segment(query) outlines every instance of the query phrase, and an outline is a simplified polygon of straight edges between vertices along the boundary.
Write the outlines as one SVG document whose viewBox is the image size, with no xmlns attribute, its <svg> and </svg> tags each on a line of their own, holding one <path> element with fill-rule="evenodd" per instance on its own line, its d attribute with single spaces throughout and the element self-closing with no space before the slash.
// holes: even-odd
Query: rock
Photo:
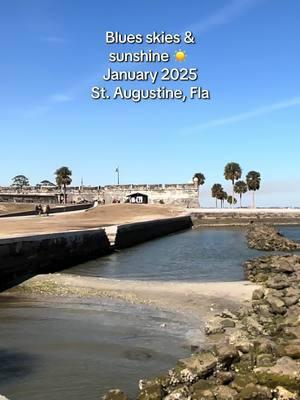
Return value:
<svg viewBox="0 0 300 400">
<path fill-rule="evenodd" d="M 287 339 L 300 339 L 300 325 L 293 326 L 292 327 L 288 326 L 283 326 L 282 329 L 282 336 L 286 338 Z"/>
<path fill-rule="evenodd" d="M 164 396 L 164 400 L 186 400 L 188 397 L 190 393 L 190 392 L 187 386 L 183 386 L 183 387 L 176 389 L 170 393 L 170 394 L 165 397 Z"/>
<path fill-rule="evenodd" d="M 240 330 L 236 330 L 236 331 L 232 333 L 229 337 L 229 343 L 233 345 L 237 350 L 242 352 L 243 353 L 248 353 L 250 350 L 251 346 L 251 342 L 244 331 Z"/>
<path fill-rule="evenodd" d="M 273 341 L 267 338 L 260 338 L 254 341 L 256 342 L 254 342 L 256 353 L 261 354 L 275 354 L 276 352 L 276 343 Z"/>
<path fill-rule="evenodd" d="M 253 336 L 259 335 L 263 333 L 263 328 L 261 324 L 254 318 L 249 316 L 249 317 L 244 318 L 244 320 L 242 321 L 248 333 Z"/>
<path fill-rule="evenodd" d="M 243 389 L 241 391 L 239 395 L 240 399 L 249 400 L 263 400 L 272 399 L 272 394 L 271 390 L 267 387 L 253 384 L 254 383 L 250 383 Z"/>
<path fill-rule="evenodd" d="M 212 374 L 217 364 L 217 358 L 210 352 L 203 352 L 196 354 L 189 358 L 183 359 L 179 361 L 179 365 L 181 365 L 186 369 L 190 370 L 192 373 L 196 374 L 198 378 L 205 378 L 211 374 Z"/>
<path fill-rule="evenodd" d="M 252 296 L 252 300 L 260 300 L 264 298 L 265 294 L 263 289 L 261 288 L 259 288 L 254 290 Z"/>
<path fill-rule="evenodd" d="M 224 328 L 234 328 L 236 324 L 235 323 L 232 319 L 226 318 L 227 319 L 223 319 L 223 322 L 222 320 L 221 324 L 223 327 Z"/>
<path fill-rule="evenodd" d="M 215 318 L 209 321 L 205 324 L 205 331 L 206 335 L 210 335 L 214 334 L 221 333 L 225 332 L 225 329 L 223 325 L 223 319 L 220 317 L 215 317 Z"/>
<path fill-rule="evenodd" d="M 221 317 L 224 318 L 237 319 L 237 316 L 227 309 L 223 310 L 220 314 Z"/>
<path fill-rule="evenodd" d="M 256 364 L 258 367 L 261 366 L 268 366 L 272 365 L 272 364 L 274 360 L 273 356 L 270 354 L 259 354 L 256 359 Z"/>
<path fill-rule="evenodd" d="M 285 275 L 281 274 L 279 274 L 272 277 L 271 277 L 266 281 L 265 285 L 269 288 L 280 290 L 284 289 L 290 286 L 290 283 L 288 279 Z"/>
<path fill-rule="evenodd" d="M 294 340 L 289 342 L 284 346 L 284 347 L 283 351 L 285 355 L 290 357 L 294 359 L 300 359 L 300 340 Z"/>
<path fill-rule="evenodd" d="M 239 392 L 248 384 L 251 383 L 257 383 L 256 379 L 254 375 L 255 374 L 249 373 L 248 371 L 244 373 L 237 373 L 235 376 L 234 380 L 230 383 L 230 387 L 231 387 Z"/>
<path fill-rule="evenodd" d="M 2 395 L 0 395 L 0 400 L 10 400 L 8 398 Z"/>
<path fill-rule="evenodd" d="M 286 315 L 285 314 L 285 319 L 283 323 L 284 325 L 289 326 L 295 327 L 300 325 L 300 305 L 296 304 L 298 305 L 296 305 L 289 307 L 289 308 Z"/>
<path fill-rule="evenodd" d="M 212 390 L 216 400 L 236 400 L 239 398 L 238 395 L 237 391 L 227 386 L 221 385 Z"/>
<path fill-rule="evenodd" d="M 289 357 L 285 356 L 278 359 L 275 365 L 271 367 L 262 367 L 254 369 L 254 372 L 260 384 L 265 384 L 271 387 L 282 386 L 290 390 L 298 390 L 300 386 L 300 361 L 293 360 Z"/>
<path fill-rule="evenodd" d="M 104 400 L 128 400 L 128 398 L 121 390 L 117 389 L 111 389 L 113 390 L 109 390 L 102 398 Z M 1 398 L 0 396 L 0 400 L 2 400 Z"/>
<path fill-rule="evenodd" d="M 281 386 L 277 386 L 275 390 L 275 398 L 279 400 L 299 400 L 299 396 L 295 393 L 289 391 L 283 387 Z"/>
<path fill-rule="evenodd" d="M 162 385 L 158 383 L 153 383 L 152 385 L 148 385 L 140 391 L 139 395 L 138 396 L 138 400 L 161 400 L 164 396 Z"/>
<path fill-rule="evenodd" d="M 295 250 L 300 248 L 300 244 L 286 238 L 281 234 L 277 230 L 274 226 L 263 224 L 252 224 L 249 228 L 247 234 L 247 239 L 249 248 L 254 248 L 258 250 L 273 251 L 284 251 Z"/>
<path fill-rule="evenodd" d="M 297 303 L 299 299 L 299 297 L 297 296 L 291 296 L 287 297 L 284 297 L 283 300 L 285 304 L 286 307 L 289 307 Z"/>
<path fill-rule="evenodd" d="M 191 396 L 191 400 L 215 400 L 215 397 L 213 393 L 210 389 L 199 389 L 201 390 L 196 390 Z"/>
<path fill-rule="evenodd" d="M 285 304 L 280 298 L 268 294 L 265 299 L 265 301 L 269 304 L 270 308 L 270 312 L 276 314 L 281 314 L 281 315 L 286 313 L 286 309 Z"/>
<path fill-rule="evenodd" d="M 226 385 L 233 381 L 235 376 L 234 372 L 230 371 L 218 371 L 215 375 L 216 381 L 217 383 L 222 385 Z"/>
<path fill-rule="evenodd" d="M 226 344 L 222 344 L 215 347 L 215 353 L 217 356 L 218 363 L 221 368 L 224 367 L 228 367 L 234 362 L 239 361 L 240 357 L 238 352 L 236 348 L 232 345 L 228 343 L 229 344 L 224 343 Z"/>
</svg>

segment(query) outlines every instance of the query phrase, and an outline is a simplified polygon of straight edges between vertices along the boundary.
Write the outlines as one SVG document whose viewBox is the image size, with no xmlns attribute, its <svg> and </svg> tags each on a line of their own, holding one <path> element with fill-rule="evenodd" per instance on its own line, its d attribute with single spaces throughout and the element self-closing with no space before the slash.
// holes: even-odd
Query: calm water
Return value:
<svg viewBox="0 0 300 400">
<path fill-rule="evenodd" d="M 0 393 L 7 395 L 12 400 L 81 400 L 98 400 L 106 389 L 114 387 L 121 387 L 133 396 L 136 391 L 138 379 L 144 376 L 151 376 L 167 369 L 174 364 L 175 360 L 188 354 L 187 345 L 195 343 L 194 337 L 201 341 L 202 337 L 188 321 L 173 313 L 154 310 L 143 306 L 129 306 L 118 302 L 102 301 L 90 303 L 81 299 L 79 303 L 69 302 L 55 303 L 23 302 L 19 299 L 0 298 Z M 199 230 L 192 230 L 153 241 L 67 270 L 68 273 L 110 278 L 146 280 L 183 281 L 236 281 L 244 278 L 242 264 L 247 259 L 265 254 L 247 248 L 244 236 L 240 229 L 222 228 L 206 228 Z M 280 230 L 290 238 L 300 241 L 300 229 L 296 227 L 281 227 Z M 168 327 L 162 329 L 161 324 L 166 322 Z"/>
<path fill-rule="evenodd" d="M 0 393 L 7 395 L 10 400 L 99 400 L 105 391 L 114 387 L 124 388 L 132 397 L 136 394 L 138 381 L 142 376 L 147 377 L 165 371 L 172 366 L 178 358 L 189 354 L 189 336 L 198 335 L 188 323 L 173 313 L 157 311 L 146 307 L 132 306 L 106 301 L 96 304 L 47 304 L 12 302 L 0 303 Z M 168 323 L 165 328 L 161 327 L 161 323 Z"/>
</svg>

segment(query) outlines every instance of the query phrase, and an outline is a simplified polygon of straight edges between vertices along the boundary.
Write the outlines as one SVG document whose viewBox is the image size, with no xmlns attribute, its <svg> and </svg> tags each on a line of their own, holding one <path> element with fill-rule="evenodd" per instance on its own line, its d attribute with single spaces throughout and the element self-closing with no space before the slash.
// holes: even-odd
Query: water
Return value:
<svg viewBox="0 0 300 400">
<path fill-rule="evenodd" d="M 299 226 L 295 225 L 296 226 L 285 226 L 279 227 L 279 231 L 285 235 L 287 237 L 292 240 L 294 240 L 300 242 L 300 230 Z"/>
<path fill-rule="evenodd" d="M 85 299 L 47 303 L 35 301 L 31 302 L 16 298 L 8 299 L 0 295 L 0 393 L 7 395 L 11 400 L 80 400 L 98 400 L 105 391 L 113 387 L 120 387 L 132 396 L 136 393 L 138 379 L 156 375 L 174 365 L 175 360 L 188 354 L 187 345 L 191 344 L 190 337 L 200 337 L 197 328 L 186 318 L 170 312 L 163 312 L 144 306 L 136 306 L 105 300 L 89 302 Z M 226 228 L 205 228 L 198 230 L 191 230 L 140 245 L 67 270 L 68 273 L 110 278 L 167 281 L 235 281 L 244 279 L 242 264 L 247 259 L 267 254 L 247 248 L 245 237 L 240 229 Z M 294 227 L 280 227 L 280 231 L 292 239 L 300 241 L 300 228 Z M 161 327 L 161 323 L 168 323 L 166 328 Z"/>
<path fill-rule="evenodd" d="M 261 252 L 249 249 L 246 243 L 245 237 L 241 229 L 228 228 L 204 228 L 197 230 L 190 230 L 145 243 L 136 247 L 129 248 L 105 257 L 68 269 L 67 273 L 108 278 L 143 280 L 172 281 L 237 281 L 245 279 L 242 265 L 245 260 L 261 255 Z"/>
<path fill-rule="evenodd" d="M 173 313 L 154 310 L 146 307 L 130 306 L 110 301 L 80 304 L 73 303 L 51 304 L 26 303 L 17 301 L 0 303 L 0 393 L 6 395 L 12 400 L 74 400 L 78 399 L 99 400 L 105 391 L 114 387 L 122 388 L 133 397 L 136 393 L 138 380 L 143 376 L 147 377 L 165 371 L 173 365 L 179 357 L 187 356 L 189 352 L 185 338 L 188 330 L 193 330 L 184 319 Z M 166 328 L 161 327 L 161 323 L 167 323 Z"/>
</svg>

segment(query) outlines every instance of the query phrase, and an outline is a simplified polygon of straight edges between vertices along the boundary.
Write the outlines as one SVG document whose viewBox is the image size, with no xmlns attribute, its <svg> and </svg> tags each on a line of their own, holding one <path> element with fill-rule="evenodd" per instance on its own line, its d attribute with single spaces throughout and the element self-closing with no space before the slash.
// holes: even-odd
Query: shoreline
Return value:
<svg viewBox="0 0 300 400">
<path fill-rule="evenodd" d="M 51 298 L 55 300 L 63 298 L 90 299 L 104 298 L 116 300 L 131 304 L 138 304 L 183 314 L 189 313 L 196 318 L 206 320 L 214 316 L 216 312 L 223 310 L 224 308 L 237 309 L 246 301 L 250 300 L 253 292 L 258 286 L 248 281 L 224 282 L 204 282 L 194 283 L 177 281 L 173 282 L 126 280 L 109 279 L 56 273 L 48 275 L 39 275 L 21 284 L 2 293 L 0 299 L 12 296 L 21 296 L 27 298 L 41 300 Z"/>
</svg>

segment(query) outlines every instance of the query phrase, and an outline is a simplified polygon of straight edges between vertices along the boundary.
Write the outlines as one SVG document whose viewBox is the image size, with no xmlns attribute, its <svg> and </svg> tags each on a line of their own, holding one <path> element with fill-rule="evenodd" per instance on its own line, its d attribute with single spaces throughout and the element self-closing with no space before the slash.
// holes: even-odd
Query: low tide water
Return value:
<svg viewBox="0 0 300 400">
<path fill-rule="evenodd" d="M 136 246 L 90 262 L 82 264 L 68 270 L 68 273 L 89 276 L 95 276 L 105 278 L 127 279 L 140 280 L 209 282 L 218 281 L 239 281 L 244 279 L 243 263 L 248 259 L 261 256 L 265 253 L 247 248 L 245 236 L 242 230 L 238 228 L 219 227 L 221 228 L 204 228 L 186 231 L 182 233 L 172 235 Z M 289 237 L 295 240 L 300 240 L 300 228 L 292 226 L 284 226 L 279 229 Z"/>
<path fill-rule="evenodd" d="M 0 392 L 12 400 L 80 400 L 99 400 L 106 390 L 113 387 L 119 387 L 125 390 L 132 396 L 136 393 L 138 378 L 154 375 L 171 367 L 177 359 L 188 354 L 189 337 L 195 328 L 183 317 L 173 313 L 160 311 L 144 306 L 130 305 L 114 301 L 102 300 L 98 302 L 81 299 L 77 301 L 48 302 L 30 301 L 0 295 Z M 191 230 L 140 245 L 78 266 L 66 271 L 68 273 L 108 278 L 143 280 L 184 281 L 236 281 L 244 279 L 242 264 L 247 259 L 266 254 L 266 253 L 248 249 L 243 232 L 239 229 L 223 228 L 205 228 L 198 230 Z M 292 239 L 300 241 L 300 229 L 296 227 L 280 227 L 281 231 Z"/>
</svg>

